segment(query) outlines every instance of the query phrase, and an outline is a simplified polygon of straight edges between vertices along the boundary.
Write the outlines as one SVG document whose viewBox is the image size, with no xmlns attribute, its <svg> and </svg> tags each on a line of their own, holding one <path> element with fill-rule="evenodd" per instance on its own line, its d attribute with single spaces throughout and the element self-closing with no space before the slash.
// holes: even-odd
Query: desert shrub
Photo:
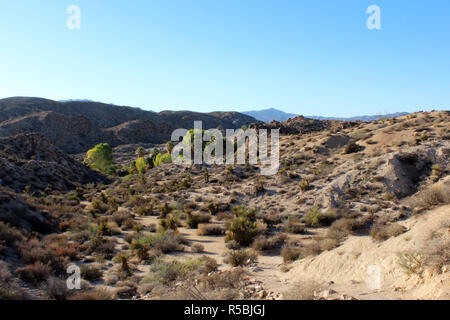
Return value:
<svg viewBox="0 0 450 320">
<path fill-rule="evenodd" d="M 198 259 L 201 260 L 205 269 L 205 273 L 209 273 L 212 272 L 217 271 L 218 267 L 218 264 L 216 260 L 215 259 L 204 255 Z"/>
<path fill-rule="evenodd" d="M 268 228 L 271 228 L 278 224 L 282 222 L 282 218 L 280 214 L 276 213 L 269 213 L 267 214 L 259 214 L 258 213 L 257 218 L 261 220 L 266 224 Z"/>
<path fill-rule="evenodd" d="M 133 215 L 126 210 L 121 210 L 116 212 L 112 215 L 112 219 L 118 226 L 123 227 L 130 227 L 130 225 L 132 225 L 134 220 Z"/>
<path fill-rule="evenodd" d="M 140 261 L 148 260 L 149 259 L 149 255 L 150 245 L 147 241 L 144 241 L 145 238 L 136 238 L 138 239 L 133 238 L 131 242 L 131 249 L 133 250 Z"/>
<path fill-rule="evenodd" d="M 284 223 L 284 227 L 286 231 L 287 232 L 295 234 L 300 234 L 305 232 L 306 228 L 304 224 L 300 222 L 298 218 L 290 216 Z"/>
<path fill-rule="evenodd" d="M 22 289 L 14 282 L 11 274 L 6 263 L 4 261 L 0 261 L 0 300 L 18 300 L 25 299 L 26 297 Z"/>
<path fill-rule="evenodd" d="M 153 215 L 153 206 L 139 206 L 136 211 L 137 215 L 142 216 L 149 216 Z"/>
<path fill-rule="evenodd" d="M 398 255 L 398 264 L 405 274 L 410 275 L 411 275 L 415 274 L 420 276 L 424 270 L 423 259 L 421 255 L 417 253 L 403 253 Z"/>
<path fill-rule="evenodd" d="M 153 166 L 156 167 L 157 167 L 163 164 L 167 163 L 171 163 L 172 161 L 172 159 L 171 154 L 166 153 L 166 154 L 159 153 L 154 157 L 153 162 Z"/>
<path fill-rule="evenodd" d="M 103 275 L 103 272 L 100 267 L 93 265 L 84 265 L 80 268 L 82 280 L 83 279 L 92 282 L 98 281 L 102 279 Z"/>
<path fill-rule="evenodd" d="M 304 220 L 307 225 L 307 226 L 316 227 L 323 225 L 328 225 L 335 221 L 337 217 L 337 214 L 333 212 L 329 212 L 323 213 L 318 206 L 313 206 L 306 214 L 304 218 Z"/>
<path fill-rule="evenodd" d="M 78 292 L 73 295 L 68 299 L 70 300 L 111 300 L 113 299 L 113 295 L 108 289 L 104 288 L 97 288 L 95 289 Z"/>
<path fill-rule="evenodd" d="M 108 174 L 113 174 L 115 171 L 115 167 L 113 164 L 113 160 L 112 149 L 108 143 L 102 143 L 97 145 L 92 149 L 88 151 L 84 160 L 84 163 L 91 167 L 92 169 Z"/>
<path fill-rule="evenodd" d="M 335 221 L 327 231 L 327 237 L 339 241 L 339 242 L 343 240 L 350 234 L 367 234 L 370 227 L 373 223 L 373 216 L 369 215 L 362 216 L 358 214 L 348 214 Z"/>
<path fill-rule="evenodd" d="M 133 274 L 133 270 L 129 262 L 130 258 L 128 254 L 119 252 L 115 258 L 114 259 L 120 266 L 119 271 L 119 275 L 121 279 L 125 278 L 132 275 Z"/>
<path fill-rule="evenodd" d="M 6 224 L 2 221 L 0 221 L 0 243 L 5 243 L 8 247 L 14 245 L 16 241 L 20 241 L 25 239 L 24 238 L 20 231 L 13 227 L 12 227 L 8 224 Z"/>
<path fill-rule="evenodd" d="M 226 247 L 231 250 L 237 250 L 241 248 L 241 247 L 238 242 L 234 241 L 236 240 L 231 240 L 226 243 Z"/>
<path fill-rule="evenodd" d="M 290 246 L 285 246 L 281 251 L 281 257 L 282 257 L 284 262 L 287 263 L 297 260 L 301 256 L 302 252 L 301 248 Z"/>
<path fill-rule="evenodd" d="M 354 142 L 350 142 L 352 143 L 347 144 L 344 149 L 344 153 L 347 154 L 355 153 L 360 151 L 364 148 L 363 147 L 359 145 Z"/>
<path fill-rule="evenodd" d="M 294 285 L 291 289 L 285 292 L 283 292 L 283 299 L 286 300 L 314 300 L 316 294 L 323 290 L 319 285 L 318 283 L 311 281 L 306 281 L 302 282 L 299 282 Z"/>
<path fill-rule="evenodd" d="M 254 193 L 257 194 L 263 193 L 265 190 L 263 181 L 260 179 L 258 179 L 254 184 Z"/>
<path fill-rule="evenodd" d="M 199 224 L 197 234 L 201 236 L 212 236 L 223 235 L 225 232 L 224 228 L 220 225 L 214 224 Z"/>
<path fill-rule="evenodd" d="M 257 212 L 255 208 L 247 208 L 246 206 L 242 205 L 239 206 L 234 206 L 232 209 L 233 215 L 234 213 L 235 217 L 243 217 L 249 220 L 255 221 Z"/>
<path fill-rule="evenodd" d="M 370 233 L 370 236 L 374 239 L 378 241 L 384 241 L 392 237 L 395 237 L 407 231 L 407 228 L 397 223 L 385 224 L 387 223 L 377 223 L 372 226 Z"/>
<path fill-rule="evenodd" d="M 196 253 L 200 253 L 204 252 L 204 247 L 203 245 L 199 243 L 194 243 L 196 244 L 193 244 L 191 248 L 191 252 Z"/>
<path fill-rule="evenodd" d="M 302 191 L 304 192 L 309 190 L 310 189 L 310 185 L 309 180 L 308 178 L 305 178 L 300 181 L 299 186 L 301 190 Z"/>
<path fill-rule="evenodd" d="M 433 186 L 429 188 L 422 191 L 419 196 L 419 202 L 426 207 L 430 207 L 450 203 L 450 190 L 448 187 L 441 185 L 436 185 L 438 186 Z"/>
<path fill-rule="evenodd" d="M 205 276 L 201 279 L 202 283 L 207 289 L 211 289 L 217 291 L 220 289 L 225 288 L 237 289 L 241 287 L 242 280 L 245 275 L 245 271 L 241 268 L 235 268 L 235 269 Z"/>
<path fill-rule="evenodd" d="M 253 240 L 257 234 L 256 225 L 254 221 L 249 220 L 244 216 L 240 216 L 233 219 L 227 230 L 226 235 L 225 241 L 227 242 L 231 240 L 234 240 L 243 246 L 248 246 Z"/>
<path fill-rule="evenodd" d="M 211 201 L 209 201 L 205 204 L 205 208 L 212 216 L 216 215 L 219 210 L 220 205 L 219 204 L 219 203 Z"/>
<path fill-rule="evenodd" d="M 159 209 L 160 214 L 160 218 L 165 218 L 172 210 L 172 209 L 166 202 L 162 204 Z"/>
<path fill-rule="evenodd" d="M 66 300 L 69 296 L 69 290 L 67 287 L 67 282 L 56 277 L 50 277 L 47 281 L 46 285 L 44 287 L 45 293 L 47 294 L 48 298 L 55 300 Z"/>
<path fill-rule="evenodd" d="M 107 239 L 99 235 L 90 240 L 88 243 L 83 245 L 84 248 L 87 254 L 91 254 L 95 253 L 102 256 L 107 259 L 111 259 L 113 257 L 115 250 L 115 241 L 111 239 Z"/>
<path fill-rule="evenodd" d="M 177 280 L 184 280 L 190 276 L 195 276 L 195 274 L 204 273 L 210 272 L 211 268 L 215 269 L 214 266 L 210 260 L 203 258 L 197 259 L 191 259 L 184 262 L 174 261 L 168 262 L 160 260 L 155 261 L 151 266 L 149 273 L 142 281 L 144 283 L 149 283 L 156 282 L 167 285 Z"/>
<path fill-rule="evenodd" d="M 184 240 L 180 235 L 175 232 L 171 230 L 164 230 L 160 229 L 156 234 L 143 234 L 136 237 L 135 241 L 140 241 L 143 245 L 147 245 L 151 248 L 158 250 L 163 253 L 166 253 L 184 250 L 181 244 Z"/>
<path fill-rule="evenodd" d="M 224 260 L 224 262 L 229 264 L 234 267 L 240 266 L 244 266 L 255 262 L 257 261 L 257 253 L 254 251 L 250 249 L 241 249 L 239 250 L 233 250 L 229 252 L 227 256 Z"/>
<path fill-rule="evenodd" d="M 19 248 L 19 254 L 23 262 L 30 265 L 38 262 L 49 267 L 51 271 L 56 274 L 64 274 L 66 271 L 66 266 L 69 264 L 70 260 L 74 260 L 78 258 L 78 248 L 76 243 L 67 243 L 67 236 L 54 234 L 46 237 L 41 241 L 34 239 L 30 239 L 29 241 L 20 243 Z"/>
<path fill-rule="evenodd" d="M 449 266 L 450 262 L 450 250 L 447 249 L 450 247 L 450 240 L 446 236 L 436 237 L 433 236 L 432 238 L 428 240 L 427 245 L 421 252 L 422 257 L 424 266 L 430 269 L 433 273 L 438 274 L 445 272 L 444 268 Z"/>
<path fill-rule="evenodd" d="M 284 243 L 286 239 L 286 235 L 279 235 L 274 237 L 268 238 L 270 237 L 261 236 L 257 237 L 253 242 L 252 247 L 255 251 L 261 252 L 268 251 L 272 250 L 280 246 Z"/>
<path fill-rule="evenodd" d="M 194 229 L 198 228 L 198 226 L 200 223 L 205 224 L 205 223 L 209 223 L 211 219 L 211 216 L 207 214 L 195 214 L 187 213 L 186 216 L 186 223 L 189 228 Z"/>
<path fill-rule="evenodd" d="M 160 225 L 162 229 L 167 230 L 172 230 L 176 231 L 178 227 L 178 220 L 174 215 L 170 215 L 165 218 L 160 220 Z"/>
<path fill-rule="evenodd" d="M 41 262 L 35 262 L 34 264 L 25 266 L 21 268 L 17 268 L 15 272 L 18 277 L 22 280 L 30 283 L 37 284 L 41 282 L 46 281 L 49 276 L 50 276 L 51 270 L 50 266 L 42 264 Z"/>
</svg>

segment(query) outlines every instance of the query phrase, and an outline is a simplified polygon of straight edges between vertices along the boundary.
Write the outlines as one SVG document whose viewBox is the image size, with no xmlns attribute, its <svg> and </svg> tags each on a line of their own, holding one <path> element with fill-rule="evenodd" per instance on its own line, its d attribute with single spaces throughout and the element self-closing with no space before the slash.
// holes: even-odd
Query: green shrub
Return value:
<svg viewBox="0 0 450 320">
<path fill-rule="evenodd" d="M 313 206 L 306 214 L 304 218 L 304 220 L 307 225 L 307 226 L 316 227 L 323 225 L 328 225 L 335 221 L 337 217 L 336 213 L 332 212 L 323 213 L 318 206 Z"/>
<path fill-rule="evenodd" d="M 97 145 L 93 148 L 88 151 L 84 159 L 84 163 L 91 167 L 92 169 L 108 174 L 113 174 L 115 171 L 115 167 L 113 164 L 113 160 L 112 149 L 108 143 L 102 143 Z"/>
<path fill-rule="evenodd" d="M 156 167 L 157 167 L 163 164 L 167 163 L 171 163 L 172 161 L 172 159 L 171 154 L 166 153 L 166 154 L 159 153 L 154 157 L 153 162 L 153 166 Z"/>
<path fill-rule="evenodd" d="M 178 228 L 178 220 L 174 215 L 170 215 L 165 218 L 160 220 L 160 225 L 162 229 L 167 230 L 172 230 L 176 231 Z"/>
<path fill-rule="evenodd" d="M 140 242 L 144 245 L 148 245 L 149 248 L 155 249 L 163 253 L 166 253 L 178 251 L 182 251 L 184 249 L 180 244 L 184 241 L 180 235 L 175 232 L 171 230 L 165 230 L 161 229 L 155 234 L 150 234 L 146 233 L 138 236 L 135 239 L 136 242 Z"/>
<path fill-rule="evenodd" d="M 257 234 L 257 231 L 255 222 L 250 220 L 243 216 L 240 216 L 233 219 L 227 231 L 225 240 L 226 242 L 234 240 L 242 246 L 246 246 L 250 245 Z"/>
<path fill-rule="evenodd" d="M 146 172 L 147 168 L 148 167 L 146 162 L 144 158 L 143 157 L 139 157 L 136 161 L 135 163 L 136 169 L 139 174 L 144 174 Z"/>
</svg>

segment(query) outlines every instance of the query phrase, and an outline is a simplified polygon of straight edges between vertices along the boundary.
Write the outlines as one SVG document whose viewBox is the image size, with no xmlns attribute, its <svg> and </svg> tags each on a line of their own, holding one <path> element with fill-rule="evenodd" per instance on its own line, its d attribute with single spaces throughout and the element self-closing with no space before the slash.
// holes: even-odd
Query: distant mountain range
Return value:
<svg viewBox="0 0 450 320">
<path fill-rule="evenodd" d="M 252 111 L 242 112 L 242 113 L 253 117 L 258 120 L 265 122 L 278 121 L 282 122 L 287 120 L 298 116 L 297 114 L 289 113 L 276 109 L 275 108 L 265 109 L 266 110 Z M 403 112 L 398 112 L 390 114 L 382 115 L 369 115 L 350 117 L 334 117 L 312 116 L 304 116 L 307 118 L 321 120 L 330 120 L 353 121 L 370 121 L 377 120 L 381 117 L 385 118 L 389 118 L 403 116 L 409 113 Z"/>
<path fill-rule="evenodd" d="M 297 114 L 287 113 L 283 111 L 272 108 L 263 110 L 255 111 L 251 111 L 241 112 L 263 122 L 278 121 L 282 122 L 294 117 L 298 116 Z"/>
</svg>

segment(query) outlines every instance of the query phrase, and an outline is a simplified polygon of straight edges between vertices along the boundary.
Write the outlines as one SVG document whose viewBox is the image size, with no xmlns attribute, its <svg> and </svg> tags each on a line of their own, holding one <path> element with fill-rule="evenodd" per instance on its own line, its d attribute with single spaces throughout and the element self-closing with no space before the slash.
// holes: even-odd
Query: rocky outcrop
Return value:
<svg viewBox="0 0 450 320">
<path fill-rule="evenodd" d="M 35 134 L 23 134 L 5 138 L 0 138 L 0 185 L 7 186 L 19 192 L 23 191 L 25 186 L 29 186 L 33 191 L 44 190 L 49 184 L 53 189 L 60 190 L 69 190 L 74 188 L 77 184 L 96 183 L 105 183 L 109 180 L 99 173 L 76 161 L 72 158 L 52 145 L 49 140 L 41 134 L 33 133 Z"/>
<path fill-rule="evenodd" d="M 252 125 L 251 128 L 260 129 L 265 129 L 269 130 L 274 129 L 280 129 L 280 134 L 305 134 L 313 132 L 316 132 L 331 128 L 342 129 L 350 127 L 357 126 L 358 122 L 343 121 L 325 120 L 318 120 L 306 118 L 302 116 L 294 117 L 283 122 L 275 121 L 268 123 L 257 123 Z"/>
<path fill-rule="evenodd" d="M 431 172 L 431 166 L 438 163 L 443 170 L 448 170 L 448 155 L 449 151 L 448 144 L 445 143 L 441 146 L 434 147 L 428 146 L 421 146 L 408 149 L 403 152 L 397 153 L 389 157 L 387 163 L 380 169 L 379 173 L 383 178 L 386 186 L 389 192 L 393 193 L 399 198 L 403 198 L 416 192 L 419 183 L 429 177 Z"/>
</svg>

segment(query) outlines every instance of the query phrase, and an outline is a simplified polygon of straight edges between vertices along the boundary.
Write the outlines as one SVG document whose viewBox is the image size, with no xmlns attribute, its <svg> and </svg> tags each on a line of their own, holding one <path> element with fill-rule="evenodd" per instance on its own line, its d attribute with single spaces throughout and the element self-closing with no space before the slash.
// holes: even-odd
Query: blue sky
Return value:
<svg viewBox="0 0 450 320">
<path fill-rule="evenodd" d="M 450 1 L 362 0 L 271 1 L 259 0 L 159 0 L 107 0 L 0 0 L 0 98 L 12 96 L 36 96 L 59 100 L 79 98 L 138 107 L 150 110 L 195 110 L 205 112 L 219 110 L 245 111 L 273 107 L 289 112 L 310 115 L 342 116 L 436 109 L 450 110 Z M 66 27 L 67 7 L 73 3 L 81 8 L 81 30 L 70 30 Z M 381 8 L 381 30 L 367 30 L 367 7 L 373 3 Z"/>
</svg>

